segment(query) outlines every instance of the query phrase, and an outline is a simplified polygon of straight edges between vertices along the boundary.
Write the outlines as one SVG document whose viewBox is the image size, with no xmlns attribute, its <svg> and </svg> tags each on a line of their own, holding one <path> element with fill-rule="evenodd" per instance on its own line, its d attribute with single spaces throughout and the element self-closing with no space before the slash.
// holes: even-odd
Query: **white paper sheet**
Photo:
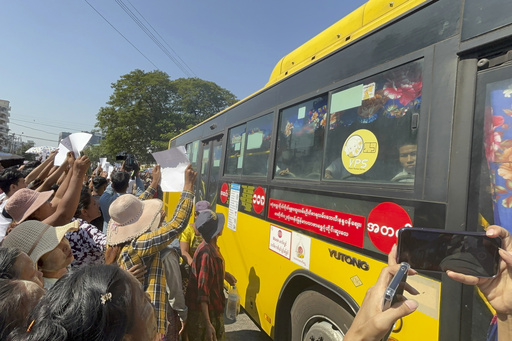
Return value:
<svg viewBox="0 0 512 341">
<path fill-rule="evenodd" d="M 114 169 L 114 166 L 112 165 L 108 162 L 106 162 L 105 165 L 104 171 L 108 172 L 107 173 L 107 179 L 109 179 Z"/>
<path fill-rule="evenodd" d="M 181 147 L 172 148 L 161 152 L 157 152 L 152 154 L 156 161 L 161 167 L 161 174 L 162 176 L 160 186 L 164 192 L 182 192 L 184 185 L 184 174 L 185 170 L 190 163 L 188 158 L 186 155 L 186 151 L 184 147 L 180 146 Z"/>
<path fill-rule="evenodd" d="M 103 170 L 107 170 L 105 169 L 105 165 L 107 162 L 107 158 L 99 158 L 99 164 Z"/>
<path fill-rule="evenodd" d="M 74 133 L 65 138 L 60 141 L 59 146 L 59 151 L 54 161 L 54 165 L 59 166 L 66 160 L 66 156 L 69 151 L 73 151 L 75 158 L 77 158 L 80 156 L 80 152 L 84 149 L 87 144 L 92 136 L 92 134 L 80 132 L 81 133 Z"/>
<path fill-rule="evenodd" d="M 58 148 L 59 150 L 54 160 L 54 165 L 58 166 L 62 165 L 62 163 L 66 161 L 67 155 L 67 153 L 70 151 L 63 145 L 61 144 L 60 143 Z"/>
</svg>

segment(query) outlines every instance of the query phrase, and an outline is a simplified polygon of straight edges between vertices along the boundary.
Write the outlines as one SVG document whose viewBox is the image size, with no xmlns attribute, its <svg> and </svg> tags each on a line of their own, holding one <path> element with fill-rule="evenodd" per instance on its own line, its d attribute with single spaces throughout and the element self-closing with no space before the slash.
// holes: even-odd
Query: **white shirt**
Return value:
<svg viewBox="0 0 512 341">
<path fill-rule="evenodd" d="M 7 228 L 8 228 L 12 221 L 12 219 L 5 218 L 2 214 L 1 214 L 8 200 L 9 199 L 5 198 L 5 193 L 2 193 L 2 195 L 0 195 L 0 241 L 2 241 L 5 236 Z"/>
</svg>

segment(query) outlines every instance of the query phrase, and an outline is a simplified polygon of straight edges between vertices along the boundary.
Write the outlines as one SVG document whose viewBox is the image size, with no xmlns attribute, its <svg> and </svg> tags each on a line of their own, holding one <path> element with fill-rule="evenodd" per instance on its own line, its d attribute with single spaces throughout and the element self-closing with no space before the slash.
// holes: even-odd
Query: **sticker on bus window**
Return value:
<svg viewBox="0 0 512 341">
<path fill-rule="evenodd" d="M 306 108 L 305 106 L 298 108 L 298 117 L 296 118 L 301 119 L 303 119 L 305 116 L 306 112 Z"/>
<path fill-rule="evenodd" d="M 270 228 L 270 232 L 269 249 L 286 258 L 290 260 L 291 252 L 291 239 L 292 233 L 289 231 L 278 227 L 271 224 Z"/>
<path fill-rule="evenodd" d="M 351 134 L 346 140 L 341 151 L 341 156 L 342 162 L 345 168 L 349 173 L 357 175 L 365 173 L 372 168 L 376 161 L 379 150 L 378 142 L 376 136 L 370 131 L 366 129 L 359 129 Z"/>
<path fill-rule="evenodd" d="M 367 230 L 370 239 L 377 249 L 387 254 L 391 251 L 392 246 L 397 242 L 397 233 L 400 228 L 405 227 L 412 227 L 412 221 L 406 210 L 397 204 L 390 202 L 385 202 L 377 205 L 370 213 L 368 217 Z"/>
<path fill-rule="evenodd" d="M 376 85 L 374 81 L 373 83 L 367 84 L 363 86 L 363 100 L 367 100 L 371 98 L 375 97 L 375 87 Z"/>
</svg>

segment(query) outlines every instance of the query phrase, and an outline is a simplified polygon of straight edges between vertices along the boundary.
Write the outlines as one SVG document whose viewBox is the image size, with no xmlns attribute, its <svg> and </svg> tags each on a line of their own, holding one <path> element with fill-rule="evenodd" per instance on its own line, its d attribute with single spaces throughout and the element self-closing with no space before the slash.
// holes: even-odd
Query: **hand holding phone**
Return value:
<svg viewBox="0 0 512 341">
<path fill-rule="evenodd" d="M 456 232 L 437 229 L 411 228 L 403 228 L 398 231 L 398 262 L 407 262 L 415 270 L 442 272 L 449 270 L 468 275 L 479 277 L 494 277 L 498 274 L 500 260 L 499 249 L 502 243 L 500 238 L 489 238 L 484 233 L 470 232 Z"/>
<path fill-rule="evenodd" d="M 407 277 L 408 270 L 410 269 L 410 265 L 403 261 L 400 265 L 399 269 L 396 273 L 387 287 L 385 293 L 382 310 L 384 311 L 400 300 L 403 296 L 403 293 Z"/>
</svg>

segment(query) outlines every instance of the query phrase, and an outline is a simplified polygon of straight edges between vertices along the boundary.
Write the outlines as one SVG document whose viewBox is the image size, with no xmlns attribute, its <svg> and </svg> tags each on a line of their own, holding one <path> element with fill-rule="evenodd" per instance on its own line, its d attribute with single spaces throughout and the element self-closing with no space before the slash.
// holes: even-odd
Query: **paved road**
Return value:
<svg viewBox="0 0 512 341">
<path fill-rule="evenodd" d="M 232 322 L 232 321 L 225 318 L 226 341 L 272 341 L 266 334 L 266 333 L 260 330 L 245 313 L 242 308 L 241 311 L 237 318 L 236 322 Z"/>
</svg>

